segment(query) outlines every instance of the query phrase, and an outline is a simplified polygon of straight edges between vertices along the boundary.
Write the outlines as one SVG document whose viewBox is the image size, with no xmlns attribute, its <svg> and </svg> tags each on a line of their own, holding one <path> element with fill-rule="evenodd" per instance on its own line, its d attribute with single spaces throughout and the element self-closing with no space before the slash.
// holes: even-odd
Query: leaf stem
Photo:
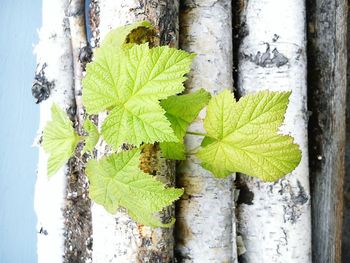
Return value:
<svg viewBox="0 0 350 263">
<path fill-rule="evenodd" d="M 198 132 L 188 131 L 186 133 L 191 135 L 195 135 L 205 137 L 211 137 L 207 134 Z"/>
</svg>

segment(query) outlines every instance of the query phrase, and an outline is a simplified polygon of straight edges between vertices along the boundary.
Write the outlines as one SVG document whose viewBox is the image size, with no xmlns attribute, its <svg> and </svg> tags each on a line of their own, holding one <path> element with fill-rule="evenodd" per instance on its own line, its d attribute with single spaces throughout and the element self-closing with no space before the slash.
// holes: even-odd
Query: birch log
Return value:
<svg viewBox="0 0 350 263">
<path fill-rule="evenodd" d="M 93 231 L 93 262 L 99 263 L 112 262 L 124 263 L 139 262 L 162 263 L 173 262 L 173 229 L 159 228 L 155 229 L 137 224 L 125 212 L 120 211 L 115 215 L 111 215 L 106 212 L 103 207 L 93 203 L 92 209 Z M 123 0 L 119 1 L 111 0 L 100 1 L 99 12 L 100 10 L 99 29 L 99 33 L 102 40 L 111 29 L 132 23 L 136 21 L 147 20 L 151 22 L 159 32 L 160 44 L 167 44 L 176 45 L 178 32 L 178 5 L 177 1 L 167 0 L 151 1 L 143 0 Z M 146 147 L 141 159 L 142 166 L 143 170 L 152 174 L 156 175 L 158 179 L 170 185 L 175 185 L 175 163 L 167 160 L 163 158 L 157 146 L 152 147 Z M 170 207 L 162 212 L 162 218 L 169 218 L 174 215 L 174 209 Z M 98 147 L 99 156 L 107 153 L 103 147 Z M 101 116 L 98 122 L 102 122 Z"/>
<path fill-rule="evenodd" d="M 81 82 L 83 77 L 83 72 L 85 68 L 86 63 L 89 62 L 91 56 L 91 52 L 87 42 L 85 20 L 85 0 L 70 0 L 70 4 L 66 12 L 69 20 L 71 36 L 71 42 L 73 59 L 74 73 L 74 91 L 76 103 L 77 110 L 76 110 L 78 129 L 80 133 L 83 124 L 84 118 L 84 109 L 82 103 L 82 86 Z"/>
<path fill-rule="evenodd" d="M 37 60 L 37 71 L 32 89 L 33 95 L 37 97 L 38 102 L 42 101 L 40 105 L 40 124 L 38 133 L 41 138 L 42 131 L 47 122 L 51 119 L 51 107 L 53 103 L 56 103 L 62 108 L 73 118 L 75 110 L 73 79 L 73 72 L 69 26 L 68 20 L 65 15 L 65 11 L 68 5 L 68 0 L 43 0 L 42 11 L 42 27 L 39 33 L 40 42 L 35 49 Z M 66 177 L 70 172 L 70 168 L 67 164 L 49 180 L 47 173 L 47 164 L 48 156 L 40 146 L 39 153 L 39 159 L 36 184 L 35 189 L 35 209 L 38 221 L 37 225 L 38 231 L 37 241 L 38 259 L 38 263 L 59 263 L 63 262 L 64 250 L 64 219 L 62 211 L 64 204 L 66 184 Z"/>
<path fill-rule="evenodd" d="M 350 86 L 349 88 L 350 82 L 350 65 L 349 61 L 350 52 L 347 52 L 347 91 L 346 110 L 347 108 L 346 117 L 346 143 L 345 166 L 345 171 L 344 194 L 344 215 L 342 245 L 342 263 L 346 263 L 350 257 L 350 226 L 349 228 L 350 222 Z M 350 41 L 350 14 L 349 16 L 350 5 L 348 5 L 347 28 L 347 42 L 349 47 Z"/>
<path fill-rule="evenodd" d="M 65 225 L 65 231 L 64 233 L 65 241 L 64 263 L 79 262 L 91 262 L 92 229 L 91 222 L 91 202 L 88 196 L 88 181 L 84 172 L 85 166 L 85 156 L 80 155 L 83 147 L 80 143 L 75 152 L 75 156 L 70 160 L 71 171 L 67 176 L 66 201 L 64 209 Z M 81 97 L 82 93 L 82 86 L 81 82 L 83 75 L 84 64 L 91 54 L 86 42 L 84 4 L 84 0 L 70 0 L 69 5 L 66 10 L 66 14 L 69 22 L 71 47 L 71 53 L 73 65 L 73 79 L 75 103 L 75 127 L 79 135 L 82 135 L 82 127 L 84 119 L 84 110 Z"/>
<path fill-rule="evenodd" d="M 185 193 L 178 203 L 177 212 L 176 234 L 177 240 L 176 251 L 178 262 L 194 262 L 198 263 L 215 262 L 236 262 L 235 228 L 233 228 L 234 217 L 232 196 L 233 186 L 233 178 L 221 179 L 214 178 L 212 174 L 201 167 L 197 158 L 190 156 L 179 168 L 177 180 L 178 186 L 185 188 Z M 232 89 L 233 85 L 232 44 L 231 1 L 225 0 L 218 0 L 190 1 L 184 0 L 182 4 L 180 18 L 180 48 L 197 54 L 192 66 L 192 70 L 186 85 L 188 93 L 203 87 L 214 95 L 225 88 Z M 202 111 L 196 121 L 190 126 L 189 130 L 203 132 L 203 119 L 206 114 Z M 188 135 L 185 140 L 188 149 L 192 149 L 199 145 L 202 138 Z"/>
<path fill-rule="evenodd" d="M 308 166 L 307 113 L 306 62 L 305 19 L 305 0 L 243 0 L 241 6 L 241 21 L 243 37 L 239 52 L 239 91 L 241 95 L 261 90 L 285 91 L 290 89 L 292 93 L 281 132 L 285 134 L 291 134 L 302 151 L 302 160 L 298 167 L 290 174 L 274 183 L 265 183 L 257 179 L 240 175 L 240 187 L 244 189 L 241 193 L 239 200 L 243 200 L 238 208 L 238 234 L 242 235 L 247 252 L 241 256 L 241 263 L 259 263 L 263 262 L 284 263 L 311 263 L 311 234 L 310 211 L 309 172 Z"/>
<path fill-rule="evenodd" d="M 341 262 L 341 251 L 343 208 L 343 200 L 345 146 L 346 83 L 347 57 L 347 0 L 325 1 L 315 0 L 309 2 L 308 40 L 309 103 L 312 113 L 310 121 L 310 171 L 312 192 L 313 248 L 313 263 L 330 263 Z"/>
</svg>

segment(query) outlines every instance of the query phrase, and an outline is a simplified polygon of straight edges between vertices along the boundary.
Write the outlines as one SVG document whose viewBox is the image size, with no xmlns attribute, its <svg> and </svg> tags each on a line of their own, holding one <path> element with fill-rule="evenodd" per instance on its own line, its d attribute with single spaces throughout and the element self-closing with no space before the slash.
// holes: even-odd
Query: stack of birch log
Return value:
<svg viewBox="0 0 350 263">
<path fill-rule="evenodd" d="M 43 25 L 39 32 L 40 42 L 36 47 L 37 63 L 36 81 L 49 90 L 49 97 L 40 103 L 40 120 L 39 135 L 49 118 L 51 105 L 55 103 L 66 110 L 77 129 L 81 129 L 84 111 L 81 101 L 82 88 L 81 84 L 86 62 L 90 60 L 90 48 L 94 49 L 111 29 L 142 20 L 149 20 L 159 32 L 160 44 L 179 48 L 196 54 L 186 85 L 188 93 L 204 88 L 214 95 L 226 88 L 231 89 L 237 98 L 247 93 L 262 90 L 284 91 L 293 90 L 282 131 L 294 136 L 302 151 L 302 161 L 295 171 L 275 183 L 265 183 L 257 179 L 240 174 L 234 174 L 226 179 L 216 179 L 199 165 L 194 155 L 178 166 L 173 162 L 163 158 L 156 147 L 148 151 L 153 161 L 149 164 L 163 182 L 185 188 L 185 193 L 175 206 L 163 213 L 175 214 L 177 221 L 175 227 L 168 229 L 155 229 L 139 225 L 123 212 L 111 215 L 100 206 L 91 202 L 88 197 L 88 184 L 78 152 L 54 178 L 47 179 L 47 154 L 40 148 L 35 200 L 35 207 L 38 218 L 38 258 L 40 263 L 81 262 L 105 263 L 109 262 L 128 263 L 140 262 L 159 263 L 179 262 L 190 263 L 216 262 L 221 263 L 343 263 L 350 262 L 350 171 L 344 181 L 346 172 L 350 170 L 350 143 L 346 149 L 346 138 L 350 139 L 350 129 L 346 130 L 347 99 L 347 64 L 348 8 L 345 0 L 297 0 L 143 0 L 43 0 Z M 206 113 L 202 112 L 192 126 L 193 130 L 203 130 L 201 123 Z M 188 145 L 197 145 L 196 137 L 190 135 L 185 138 Z M 99 157 L 107 154 L 102 147 L 97 147 Z"/>
</svg>

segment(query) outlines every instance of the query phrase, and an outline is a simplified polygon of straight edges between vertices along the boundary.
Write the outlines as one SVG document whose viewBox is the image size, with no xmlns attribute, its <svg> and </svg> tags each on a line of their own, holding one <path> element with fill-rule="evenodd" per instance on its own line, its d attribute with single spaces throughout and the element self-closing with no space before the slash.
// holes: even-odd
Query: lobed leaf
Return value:
<svg viewBox="0 0 350 263">
<path fill-rule="evenodd" d="M 176 143 L 170 142 L 164 142 L 160 143 L 160 147 L 162 151 L 164 156 L 169 159 L 178 160 L 185 160 L 185 147 L 183 141 L 186 131 L 188 127 L 196 118 L 199 113 L 208 103 L 210 99 L 210 94 L 203 89 L 196 91 L 196 92 L 184 95 L 176 96 L 172 96 L 166 99 L 161 101 L 161 106 L 165 109 L 166 113 L 165 115 L 170 122 L 171 126 L 180 142 Z"/>
<path fill-rule="evenodd" d="M 87 119 L 84 123 L 83 127 L 84 129 L 88 134 L 88 135 L 85 139 L 85 145 L 82 151 L 83 154 L 89 151 L 90 152 L 92 152 L 98 141 L 100 136 L 98 130 L 96 126 L 91 120 Z"/>
<path fill-rule="evenodd" d="M 104 206 L 107 211 L 113 214 L 117 211 L 118 207 L 122 207 L 126 208 L 130 216 L 136 221 L 142 224 L 154 227 L 168 227 L 174 223 L 174 218 L 170 223 L 164 224 L 153 214 L 160 211 L 165 207 L 172 204 L 176 200 L 183 194 L 183 189 L 166 188 L 164 184 L 157 180 L 152 176 L 141 171 L 139 167 L 140 151 L 138 148 L 130 151 L 125 151 L 105 157 L 99 160 L 90 160 L 87 165 L 86 172 L 90 182 L 90 198 L 99 204 Z"/>
<path fill-rule="evenodd" d="M 284 119 L 284 116 L 288 103 L 290 92 L 273 92 L 265 91 L 254 94 L 249 94 L 236 102 L 233 95 L 230 91 L 225 90 L 210 101 L 207 110 L 207 114 L 203 124 L 209 136 L 202 141 L 202 148 L 197 155 L 202 161 L 202 166 L 211 171 L 218 177 L 224 177 L 230 174 L 230 172 L 238 172 L 257 177 L 266 181 L 274 181 L 294 170 L 301 160 L 301 154 L 298 145 L 294 144 L 291 136 L 277 134 L 278 130 Z"/>
<path fill-rule="evenodd" d="M 68 160 L 73 154 L 78 142 L 79 142 L 80 138 L 76 133 L 72 127 L 72 123 L 69 119 L 66 113 L 55 104 L 53 104 L 51 110 L 51 114 L 52 120 L 48 122 L 43 132 L 43 142 L 42 146 L 47 153 L 50 154 L 48 162 L 48 175 L 49 177 L 56 173 Z"/>
<path fill-rule="evenodd" d="M 162 152 L 163 157 L 173 160 L 185 160 L 186 158 L 186 149 L 184 144 L 183 141 L 181 142 L 161 142 L 159 145 Z"/>
<path fill-rule="evenodd" d="M 128 49 L 115 49 L 109 45 L 103 46 L 96 52 L 96 60 L 87 66 L 87 74 L 83 81 L 83 101 L 88 113 L 98 113 L 105 110 L 112 110 L 102 126 L 102 136 L 110 145 L 116 148 L 125 142 L 138 146 L 142 143 L 150 143 L 166 141 L 173 142 L 178 141 L 167 119 L 164 115 L 165 112 L 159 104 L 159 100 L 165 99 L 169 96 L 182 92 L 184 88 L 183 83 L 185 79 L 184 75 L 189 71 L 193 55 L 183 51 L 170 48 L 165 46 L 149 49 L 147 44 L 133 46 Z"/>
</svg>

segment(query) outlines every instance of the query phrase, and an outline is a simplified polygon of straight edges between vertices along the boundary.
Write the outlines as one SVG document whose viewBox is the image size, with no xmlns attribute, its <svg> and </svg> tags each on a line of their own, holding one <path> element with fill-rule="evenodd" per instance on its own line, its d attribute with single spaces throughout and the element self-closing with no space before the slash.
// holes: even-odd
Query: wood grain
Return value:
<svg viewBox="0 0 350 263">
<path fill-rule="evenodd" d="M 347 25 L 347 0 L 316 0 L 308 2 L 308 73 L 309 89 L 308 96 L 309 108 L 312 112 L 309 125 L 310 172 L 312 195 L 312 217 L 313 263 L 336 263 L 341 262 L 341 252 L 343 205 L 343 195 L 345 144 L 346 81 L 347 51 L 346 47 Z"/>
<path fill-rule="evenodd" d="M 347 107 L 346 118 L 346 142 L 345 165 L 345 171 L 344 194 L 344 215 L 342 245 L 342 263 L 346 263 L 349 262 L 350 256 L 350 86 L 349 88 L 350 80 L 350 66 L 349 59 L 350 51 L 347 55 L 348 60 L 347 67 L 347 99 L 346 103 Z M 349 40 L 350 33 L 350 21 L 349 10 L 350 6 L 348 5 L 347 30 L 347 42 L 349 47 L 350 39 Z"/>
</svg>

